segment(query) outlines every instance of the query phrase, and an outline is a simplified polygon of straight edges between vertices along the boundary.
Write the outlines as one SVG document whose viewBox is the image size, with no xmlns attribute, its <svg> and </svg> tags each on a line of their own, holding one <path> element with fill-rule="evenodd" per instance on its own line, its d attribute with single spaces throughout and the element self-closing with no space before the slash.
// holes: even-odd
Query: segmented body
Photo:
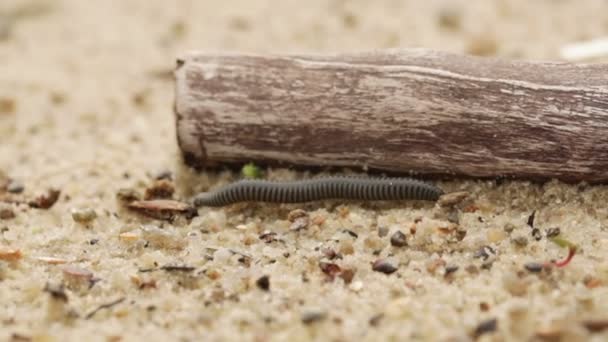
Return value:
<svg viewBox="0 0 608 342">
<path fill-rule="evenodd" d="M 242 180 L 213 191 L 199 194 L 194 199 L 194 205 L 199 206 L 222 206 L 240 202 L 264 202 L 287 203 L 300 203 L 328 199 L 363 200 L 367 201 L 386 200 L 426 200 L 433 201 L 438 199 L 443 193 L 441 189 L 433 185 L 417 180 L 409 178 L 375 178 L 353 177 L 328 177 L 314 179 L 285 182 L 279 182 L 260 180 Z"/>
</svg>

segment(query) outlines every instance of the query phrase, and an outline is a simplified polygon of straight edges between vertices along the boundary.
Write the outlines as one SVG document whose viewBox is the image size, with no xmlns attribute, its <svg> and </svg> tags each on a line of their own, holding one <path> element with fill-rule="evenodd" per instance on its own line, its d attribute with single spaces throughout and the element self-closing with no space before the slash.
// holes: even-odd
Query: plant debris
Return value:
<svg viewBox="0 0 608 342">
<path fill-rule="evenodd" d="M 123 297 L 122 297 L 113 301 L 99 306 L 90 312 L 85 316 L 85 319 L 90 319 L 94 317 L 96 313 L 104 309 L 108 309 L 111 308 L 116 305 L 121 303 L 127 298 Z"/>
<path fill-rule="evenodd" d="M 270 278 L 268 275 L 264 275 L 256 280 L 256 284 L 261 290 L 268 291 L 270 290 Z"/>
<path fill-rule="evenodd" d="M 42 209 L 49 209 L 56 203 L 59 198 L 61 192 L 56 189 L 49 189 L 46 193 L 38 196 L 33 200 L 29 202 L 29 206 L 33 208 Z"/>
<path fill-rule="evenodd" d="M 496 318 L 492 318 L 484 321 L 479 324 L 478 325 L 475 329 L 473 333 L 474 340 L 485 334 L 491 333 L 497 330 L 498 326 L 498 321 Z"/>
<path fill-rule="evenodd" d="M 253 163 L 248 163 L 243 166 L 241 170 L 241 173 L 244 178 L 251 179 L 258 179 L 263 177 L 263 173 L 261 169 Z"/>
<path fill-rule="evenodd" d="M 68 260 L 60 258 L 54 257 L 50 257 L 42 256 L 36 258 L 38 261 L 45 262 L 45 263 L 53 265 L 64 264 L 68 262 Z"/>
<path fill-rule="evenodd" d="M 187 242 L 188 241 L 183 239 L 175 233 L 152 225 L 141 226 L 142 237 L 152 245 L 159 248 L 180 249 L 186 246 Z"/>
<path fill-rule="evenodd" d="M 390 240 L 391 245 L 395 247 L 403 247 L 407 246 L 407 239 L 405 234 L 400 231 L 396 231 L 391 237 Z"/>
<path fill-rule="evenodd" d="M 161 266 L 160 269 L 161 269 L 168 272 L 191 272 L 195 270 L 196 268 L 192 266 L 184 265 L 169 264 L 167 265 Z"/>
<path fill-rule="evenodd" d="M 0 252 L 0 260 L 4 261 L 13 262 L 20 260 L 23 256 L 21 251 L 18 249 L 1 249 Z"/>
<path fill-rule="evenodd" d="M 553 262 L 554 265 L 558 267 L 564 267 L 570 263 L 576 253 L 577 249 L 577 246 L 573 243 L 565 239 L 557 237 L 555 237 L 550 240 L 559 246 L 564 248 L 568 248 L 568 254 L 566 258 L 564 260 L 560 261 Z"/>
<path fill-rule="evenodd" d="M 154 200 L 134 201 L 127 204 L 128 208 L 146 216 L 162 220 L 171 220 L 177 215 L 183 215 L 189 219 L 195 216 L 197 212 L 195 208 L 186 203 L 174 200 L 158 199 Z"/>
<path fill-rule="evenodd" d="M 391 274 L 395 272 L 398 268 L 388 261 L 384 259 L 377 259 L 372 265 L 372 270 L 378 272 L 380 272 L 386 274 Z"/>
</svg>

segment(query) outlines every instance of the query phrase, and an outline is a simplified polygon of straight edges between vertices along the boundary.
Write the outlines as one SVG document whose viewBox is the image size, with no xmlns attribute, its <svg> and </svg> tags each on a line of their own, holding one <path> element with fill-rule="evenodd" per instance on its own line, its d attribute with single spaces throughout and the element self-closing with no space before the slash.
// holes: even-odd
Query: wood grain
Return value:
<svg viewBox="0 0 608 342">
<path fill-rule="evenodd" d="M 567 181 L 606 182 L 608 177 L 608 65 L 515 61 L 464 56 L 420 49 L 407 49 L 354 54 L 270 56 L 243 54 L 223 54 L 191 53 L 179 60 L 176 72 L 176 97 L 175 108 L 178 141 L 186 163 L 196 168 L 201 168 L 248 162 L 305 166 L 341 166 L 408 173 L 479 177 L 514 177 L 528 179 L 544 179 L 555 178 Z"/>
</svg>

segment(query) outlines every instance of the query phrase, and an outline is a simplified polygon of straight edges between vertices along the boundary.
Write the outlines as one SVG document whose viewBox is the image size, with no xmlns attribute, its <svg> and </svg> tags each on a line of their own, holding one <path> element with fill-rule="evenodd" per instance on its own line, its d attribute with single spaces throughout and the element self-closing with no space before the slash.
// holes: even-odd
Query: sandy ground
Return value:
<svg viewBox="0 0 608 342">
<path fill-rule="evenodd" d="M 171 72 L 178 54 L 192 49 L 267 52 L 332 52 L 394 47 L 422 46 L 458 52 L 519 58 L 557 58 L 562 44 L 608 34 L 608 3 L 598 0 L 336 1 L 311 0 L 137 1 L 35 1 L 3 0 L 0 4 L 0 185 L 17 193 L 22 182 L 23 194 L 0 194 L 0 340 L 33 341 L 202 340 L 328 340 L 332 341 L 375 340 L 591 340 L 602 341 L 608 338 L 607 188 L 550 183 L 453 181 L 439 184 L 447 191 L 467 191 L 471 195 L 452 209 L 425 203 L 317 203 L 302 205 L 241 205 L 217 209 L 201 209 L 195 219 L 155 220 L 125 210 L 115 198 L 121 187 L 142 193 L 163 171 L 170 171 L 178 189 L 175 199 L 185 198 L 193 191 L 225 183 L 239 176 L 227 172 L 194 176 L 178 162 L 172 113 L 173 91 Z M 565 257 L 568 251 L 549 240 L 559 227 L 561 237 L 578 245 L 577 254 L 567 267 L 540 266 Z M 25 203 L 6 203 L 10 200 L 35 199 L 50 188 L 60 189 L 60 198 L 50 209 L 36 209 Z M 265 172 L 269 179 L 292 179 L 310 176 L 280 169 Z M 379 259 L 398 269 L 390 275 L 372 270 L 371 264 Z M 407 247 L 389 241 L 398 230 L 405 235 Z M 293 223 L 296 213 L 308 218 Z"/>
</svg>

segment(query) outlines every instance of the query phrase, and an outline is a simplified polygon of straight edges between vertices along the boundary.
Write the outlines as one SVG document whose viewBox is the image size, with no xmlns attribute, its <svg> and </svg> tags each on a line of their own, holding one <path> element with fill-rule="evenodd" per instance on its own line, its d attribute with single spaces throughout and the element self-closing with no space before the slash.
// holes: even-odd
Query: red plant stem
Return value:
<svg viewBox="0 0 608 342">
<path fill-rule="evenodd" d="M 576 248 L 569 248 L 569 252 L 567 257 L 564 260 L 560 261 L 556 261 L 555 260 L 554 265 L 558 267 L 563 267 L 569 264 L 570 262 L 573 258 L 576 252 Z"/>
</svg>

